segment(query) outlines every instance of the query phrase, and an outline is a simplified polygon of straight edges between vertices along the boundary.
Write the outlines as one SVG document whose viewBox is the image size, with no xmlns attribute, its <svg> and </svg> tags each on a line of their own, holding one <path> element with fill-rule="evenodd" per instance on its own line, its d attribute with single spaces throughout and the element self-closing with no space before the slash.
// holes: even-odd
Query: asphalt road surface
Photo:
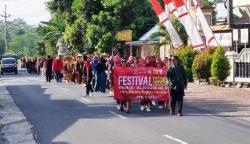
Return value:
<svg viewBox="0 0 250 144">
<path fill-rule="evenodd" d="M 113 98 L 105 94 L 94 93 L 94 96 L 81 98 L 85 91 L 84 87 L 78 87 L 73 85 L 69 85 L 65 83 L 57 84 L 53 81 L 52 83 L 45 83 L 38 77 L 34 75 L 28 75 L 25 71 L 21 71 L 18 75 L 5 75 L 1 76 L 1 84 L 6 85 L 15 102 L 21 109 L 34 127 L 34 131 L 39 143 L 44 144 L 250 144 L 250 123 L 237 120 L 236 121 L 231 118 L 219 117 L 214 116 L 208 112 L 200 110 L 199 107 L 191 106 L 187 103 L 184 104 L 184 117 L 174 116 L 170 116 L 166 110 L 160 110 L 155 107 L 151 112 L 141 112 L 138 104 L 133 104 L 132 110 L 130 114 L 123 113 L 116 110 L 116 106 Z"/>
</svg>

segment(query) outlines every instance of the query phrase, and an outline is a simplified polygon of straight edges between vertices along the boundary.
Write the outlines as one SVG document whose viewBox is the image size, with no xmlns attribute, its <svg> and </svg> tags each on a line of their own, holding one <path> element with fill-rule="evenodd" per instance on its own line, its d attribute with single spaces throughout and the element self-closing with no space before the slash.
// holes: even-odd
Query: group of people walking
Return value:
<svg viewBox="0 0 250 144">
<path fill-rule="evenodd" d="M 168 69 L 166 77 L 169 81 L 170 93 L 170 101 L 158 101 L 158 105 L 160 109 L 168 106 L 172 115 L 176 114 L 175 110 L 176 104 L 178 107 L 178 114 L 182 117 L 182 108 L 183 102 L 184 90 L 187 86 L 187 80 L 184 67 L 180 63 L 179 57 L 175 56 L 162 60 L 154 56 L 146 57 L 144 60 L 143 58 L 130 56 L 128 59 L 122 58 L 118 56 L 111 56 L 104 55 L 100 56 L 90 55 L 83 55 L 79 54 L 75 57 L 69 56 L 59 56 L 55 58 L 48 56 L 44 59 L 39 59 L 33 60 L 33 64 L 29 64 L 31 60 L 27 60 L 26 65 L 28 72 L 30 71 L 31 67 L 30 65 L 34 65 L 35 72 L 39 74 L 41 70 L 42 78 L 47 82 L 51 82 L 52 78 L 56 78 L 56 82 L 62 82 L 63 79 L 70 83 L 76 84 L 78 86 L 86 86 L 86 96 L 91 95 L 94 91 L 97 92 L 106 93 L 106 88 L 113 92 L 113 88 L 114 80 L 113 82 L 114 75 L 113 71 L 115 66 L 130 67 L 155 67 L 159 68 Z M 125 101 L 117 101 L 117 109 L 123 111 L 130 112 L 131 104 L 131 100 Z M 151 106 L 156 105 L 154 101 L 149 100 L 145 99 L 146 100 L 141 100 L 141 111 L 151 111 Z"/>
<path fill-rule="evenodd" d="M 150 56 L 152 57 L 147 57 L 143 59 L 139 57 L 129 57 L 129 59 L 128 60 L 117 57 L 114 57 L 114 64 L 113 66 L 131 67 L 135 68 L 140 67 L 155 67 L 159 68 L 168 69 L 166 77 L 169 82 L 169 87 L 170 97 L 169 101 L 158 101 L 159 110 L 165 107 L 170 108 L 170 112 L 171 116 L 176 114 L 175 108 L 177 104 L 178 108 L 178 115 L 182 116 L 182 108 L 183 104 L 184 90 L 187 86 L 187 82 L 186 73 L 184 68 L 180 63 L 180 59 L 176 56 L 174 56 L 170 58 L 165 58 L 163 61 L 159 58 L 154 57 L 156 56 Z M 120 101 L 117 100 L 117 109 L 123 111 L 129 112 L 131 107 L 131 102 L 130 100 Z M 142 111 L 146 110 L 147 112 L 151 111 L 151 107 L 152 105 L 156 105 L 155 102 L 147 99 L 142 99 L 140 105 L 141 103 L 141 109 Z M 112 76 L 112 67 L 111 65 L 111 78 Z"/>
</svg>

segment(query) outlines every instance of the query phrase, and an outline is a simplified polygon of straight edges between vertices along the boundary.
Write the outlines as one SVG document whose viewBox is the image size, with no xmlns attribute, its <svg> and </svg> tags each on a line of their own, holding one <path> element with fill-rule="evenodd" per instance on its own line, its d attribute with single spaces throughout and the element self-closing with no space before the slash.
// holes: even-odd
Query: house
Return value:
<svg viewBox="0 0 250 144">
<path fill-rule="evenodd" d="M 140 38 L 139 39 L 138 41 L 127 42 L 125 43 L 127 50 L 125 50 L 125 56 L 128 57 L 129 55 L 142 57 L 143 58 L 154 55 L 154 46 L 158 44 L 160 44 L 160 38 L 155 38 L 157 39 L 151 40 L 151 35 L 159 30 L 159 26 L 157 25 L 152 28 Z M 156 54 L 156 56 L 159 56 L 159 54 Z M 132 49 L 133 50 L 128 50 L 128 49 Z"/>
</svg>

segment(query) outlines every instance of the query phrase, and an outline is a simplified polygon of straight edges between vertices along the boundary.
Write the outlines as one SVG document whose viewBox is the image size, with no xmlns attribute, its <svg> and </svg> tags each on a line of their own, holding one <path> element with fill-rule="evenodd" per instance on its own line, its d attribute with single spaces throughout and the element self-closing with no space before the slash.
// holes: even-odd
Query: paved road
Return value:
<svg viewBox="0 0 250 144">
<path fill-rule="evenodd" d="M 116 111 L 115 104 L 112 98 L 107 95 L 96 94 L 92 97 L 86 97 L 83 99 L 79 98 L 84 92 L 84 88 L 71 85 L 51 83 L 49 84 L 42 82 L 39 77 L 29 75 L 22 71 L 18 76 L 8 75 L 1 76 L 1 84 L 6 85 L 16 103 L 21 109 L 30 122 L 34 125 L 34 132 L 37 136 L 39 143 L 44 144 L 250 144 L 250 124 L 222 117 L 217 117 L 212 115 L 208 112 L 200 110 L 196 107 L 185 104 L 184 117 L 173 116 L 169 116 L 166 111 L 155 109 L 151 112 L 141 112 L 138 105 L 133 105 L 133 109 L 131 114 L 127 114 Z"/>
</svg>

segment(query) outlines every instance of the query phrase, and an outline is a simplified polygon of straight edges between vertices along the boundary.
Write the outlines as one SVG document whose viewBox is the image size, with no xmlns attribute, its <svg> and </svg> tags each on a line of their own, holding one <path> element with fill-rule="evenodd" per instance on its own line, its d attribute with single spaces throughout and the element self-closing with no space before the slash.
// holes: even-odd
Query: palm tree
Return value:
<svg viewBox="0 0 250 144">
<path fill-rule="evenodd" d="M 42 22 L 42 23 L 37 29 L 38 32 L 41 37 L 42 35 L 43 41 L 53 49 L 54 53 L 55 51 L 56 50 L 52 48 L 54 48 L 55 48 L 58 41 L 63 35 L 63 34 L 65 31 L 66 26 L 67 26 L 66 22 L 59 14 L 55 13 L 52 18 L 49 22 Z"/>
<path fill-rule="evenodd" d="M 152 41 L 156 39 L 160 39 L 160 44 L 155 45 L 154 48 L 153 53 L 155 54 L 159 51 L 160 47 L 167 45 L 171 44 L 170 45 L 170 50 L 171 52 L 173 47 L 172 46 L 170 37 L 165 27 L 166 26 L 160 25 L 159 30 L 151 35 L 150 40 Z"/>
</svg>

